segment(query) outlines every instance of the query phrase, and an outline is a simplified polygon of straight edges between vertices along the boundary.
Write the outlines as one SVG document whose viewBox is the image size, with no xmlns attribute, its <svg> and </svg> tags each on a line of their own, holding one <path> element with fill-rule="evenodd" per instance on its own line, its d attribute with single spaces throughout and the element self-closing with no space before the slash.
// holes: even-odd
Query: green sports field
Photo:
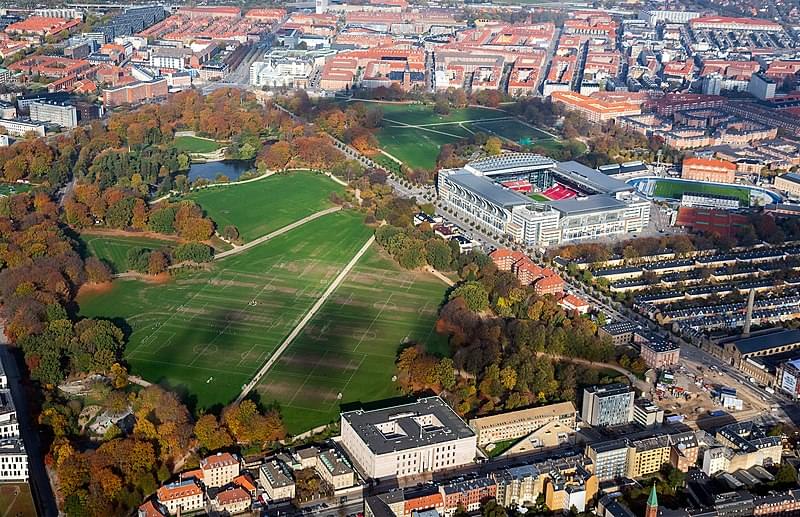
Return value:
<svg viewBox="0 0 800 517">
<path fill-rule="evenodd" d="M 413 169 L 434 169 L 441 145 L 453 143 L 470 136 L 469 121 L 509 117 L 505 112 L 479 107 L 471 107 L 460 109 L 451 109 L 447 115 L 440 115 L 434 112 L 433 105 L 381 103 L 369 103 L 368 107 L 378 104 L 384 111 L 383 127 L 376 134 L 380 147 Z"/>
<path fill-rule="evenodd" d="M 1 515 L 12 517 L 16 516 L 29 517 L 36 516 L 37 513 L 32 496 L 30 485 L 27 483 L 2 483 L 0 486 L 0 510 L 4 513 Z"/>
<path fill-rule="evenodd" d="M 433 105 L 413 104 L 378 103 L 383 111 L 385 121 L 391 123 L 391 121 L 402 124 L 419 125 L 446 123 L 456 123 L 474 120 L 482 120 L 510 116 L 506 113 L 498 110 L 478 107 L 472 107 L 456 109 L 451 109 L 447 115 L 441 115 L 434 112 Z M 367 107 L 373 106 L 377 103 L 369 103 Z"/>
<path fill-rule="evenodd" d="M 703 194 L 720 195 L 738 198 L 741 202 L 743 206 L 749 206 L 750 202 L 750 193 L 748 189 L 732 186 L 697 183 L 681 181 L 658 181 L 653 190 L 653 196 L 659 198 L 675 199 L 679 200 L 685 192 L 691 192 Z"/>
<path fill-rule="evenodd" d="M 540 140 L 548 140 L 553 139 L 553 136 L 545 132 L 522 123 L 521 121 L 513 120 L 506 120 L 477 122 L 472 124 L 473 129 L 496 135 L 518 144 L 521 139 L 529 138 L 534 142 Z"/>
<path fill-rule="evenodd" d="M 398 349 L 405 340 L 425 344 L 433 353 L 445 353 L 447 341 L 434 330 L 438 307 L 444 297 L 446 285 L 429 274 L 402 270 L 375 245 L 363 257 L 304 330 L 289 347 L 256 388 L 264 402 L 275 400 L 280 404 L 285 423 L 290 433 L 297 433 L 337 419 L 342 403 L 372 401 L 399 395 L 391 378 L 394 373 L 394 363 Z"/>
<path fill-rule="evenodd" d="M 221 232 L 227 225 L 236 225 L 243 240 L 248 241 L 260 237 L 309 215 L 332 206 L 329 197 L 331 192 L 343 193 L 344 188 L 326 176 L 306 171 L 294 171 L 274 175 L 265 179 L 242 184 L 222 185 L 196 191 L 190 194 L 189 198 L 197 202 L 215 222 Z"/>
<path fill-rule="evenodd" d="M 97 257 L 107 263 L 112 269 L 113 273 L 121 273 L 127 271 L 127 254 L 131 248 L 138 247 L 153 250 L 167 248 L 174 246 L 176 242 L 140 237 L 121 237 L 105 235 L 88 235 L 84 234 L 79 237 L 85 246 L 86 254 Z"/>
<path fill-rule="evenodd" d="M 210 153 L 217 150 L 222 146 L 215 141 L 191 136 L 179 136 L 174 139 L 175 147 L 180 151 L 191 153 Z"/>
<path fill-rule="evenodd" d="M 527 196 L 536 201 L 544 201 L 542 202 L 550 201 L 550 199 L 545 196 L 541 194 L 536 192 L 533 192 L 528 194 L 529 195 Z"/>
<path fill-rule="evenodd" d="M 469 136 L 469 132 L 457 125 L 437 126 L 436 132 L 417 128 L 383 127 L 376 135 L 381 148 L 413 169 L 434 169 L 442 145 L 453 143 Z"/>
<path fill-rule="evenodd" d="M 110 292 L 84 294 L 79 298 L 80 314 L 87 317 L 106 317 L 122 324 L 129 336 L 125 354 L 132 372 L 150 381 L 162 383 L 188 394 L 189 399 L 200 409 L 230 402 L 324 291 L 330 283 L 368 238 L 372 230 L 363 225 L 361 213 L 339 212 L 324 216 L 240 254 L 215 262 L 211 271 L 185 273 L 164 284 L 148 283 L 136 280 L 117 280 Z"/>
</svg>

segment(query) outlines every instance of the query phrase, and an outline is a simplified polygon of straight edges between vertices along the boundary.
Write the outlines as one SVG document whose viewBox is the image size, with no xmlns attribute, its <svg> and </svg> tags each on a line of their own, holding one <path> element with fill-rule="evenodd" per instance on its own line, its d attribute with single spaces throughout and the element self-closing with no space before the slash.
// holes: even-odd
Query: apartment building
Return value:
<svg viewBox="0 0 800 517">
<path fill-rule="evenodd" d="M 45 124 L 38 122 L 31 122 L 15 119 L 0 119 L 0 126 L 5 128 L 8 134 L 15 136 L 24 136 L 31 133 L 44 138 L 46 132 L 46 128 Z"/>
<path fill-rule="evenodd" d="M 110 107 L 126 104 L 132 104 L 148 100 L 167 96 L 168 92 L 168 82 L 166 78 L 160 78 L 150 81 L 140 81 L 113 88 L 103 89 L 103 102 L 105 106 Z"/>
<path fill-rule="evenodd" d="M 266 462 L 259 467 L 259 480 L 260 484 L 265 491 L 270 501 L 288 500 L 294 498 L 296 489 L 295 481 L 290 469 L 281 461 L 277 459 L 273 459 Z"/>
<path fill-rule="evenodd" d="M 187 479 L 164 485 L 157 490 L 157 501 L 166 508 L 170 515 L 174 515 L 193 512 L 204 508 L 204 494 L 202 489 L 195 479 Z"/>
<path fill-rule="evenodd" d="M 328 449 L 318 454 L 316 465 L 316 469 L 322 479 L 336 490 L 351 487 L 356 483 L 355 472 L 346 456 L 333 449 Z"/>
<path fill-rule="evenodd" d="M 375 479 L 399 477 L 441 471 L 472 463 L 476 453 L 476 433 L 439 397 L 426 397 L 413 403 L 376 410 L 358 410 L 341 413 L 341 444 L 366 477 Z"/>
<path fill-rule="evenodd" d="M 681 177 L 685 179 L 703 181 L 709 181 L 725 183 L 734 183 L 736 175 L 736 165 L 727 161 L 715 159 L 699 158 L 694 157 L 684 159 L 682 163 L 681 173 Z"/>
<path fill-rule="evenodd" d="M 641 398 L 635 400 L 634 404 L 633 421 L 644 427 L 649 428 L 657 426 L 663 423 L 664 411 L 649 400 Z"/>
<path fill-rule="evenodd" d="M 657 473 L 665 463 L 670 463 L 671 445 L 670 439 L 668 435 L 662 435 L 653 437 L 632 441 L 628 449 L 627 468 L 626 475 L 631 478 L 638 478 Z"/>
<path fill-rule="evenodd" d="M 238 457 L 230 453 L 224 453 L 220 452 L 215 455 L 204 458 L 200 461 L 200 469 L 203 475 L 203 481 L 206 487 L 214 488 L 226 485 L 231 482 L 240 474 L 240 462 Z"/>
<path fill-rule="evenodd" d="M 562 104 L 566 109 L 579 112 L 591 122 L 600 123 L 615 119 L 621 117 L 639 115 L 642 113 L 640 103 L 616 102 L 603 101 L 571 91 L 552 91 L 551 96 L 552 102 Z"/>
<path fill-rule="evenodd" d="M 624 345 L 632 342 L 636 326 L 635 324 L 628 322 L 619 322 L 615 323 L 610 323 L 598 328 L 598 335 L 601 337 L 605 337 L 609 338 L 613 345 L 618 346 Z"/>
<path fill-rule="evenodd" d="M 774 180 L 774 186 L 788 195 L 793 198 L 800 199 L 800 174 L 796 173 L 787 173 L 787 174 L 776 176 Z"/>
<path fill-rule="evenodd" d="M 624 384 L 610 384 L 603 386 L 592 386 L 584 389 L 581 416 L 582 420 L 592 426 L 612 426 L 630 423 L 633 419 L 634 389 Z"/>
<path fill-rule="evenodd" d="M 527 436 L 538 429 L 551 422 L 559 422 L 570 428 L 574 428 L 576 423 L 576 408 L 571 402 L 564 402 L 544 406 L 513 411 L 506 413 L 484 417 L 475 418 L 469 421 L 469 425 L 477 435 L 477 445 L 483 446 L 493 443 Z"/>
<path fill-rule="evenodd" d="M 249 509 L 252 503 L 251 495 L 244 489 L 238 487 L 220 491 L 216 496 L 214 500 L 214 505 L 217 510 L 226 515 L 234 515 L 244 512 Z"/>
<path fill-rule="evenodd" d="M 77 126 L 78 122 L 77 108 L 70 104 L 52 101 L 42 101 L 40 102 L 35 102 L 30 105 L 30 116 L 31 120 L 53 123 L 65 128 L 73 128 Z"/>
<path fill-rule="evenodd" d="M 679 364 L 680 354 L 680 346 L 669 341 L 657 340 L 641 342 L 640 356 L 650 368 L 661 369 Z"/>
<path fill-rule="evenodd" d="M 628 455 L 628 442 L 624 440 L 613 441 L 594 443 L 587 445 L 585 452 L 586 457 L 592 461 L 595 475 L 600 482 L 620 478 L 626 475 L 627 471 Z"/>
<path fill-rule="evenodd" d="M 450 517 L 460 510 L 470 512 L 474 512 L 480 510 L 481 504 L 488 500 L 496 497 L 497 491 L 497 483 L 492 478 L 486 477 L 480 477 L 476 479 L 470 479 L 462 481 L 456 481 L 441 485 L 439 489 L 443 499 L 444 512 L 441 515 L 445 517 Z"/>
</svg>

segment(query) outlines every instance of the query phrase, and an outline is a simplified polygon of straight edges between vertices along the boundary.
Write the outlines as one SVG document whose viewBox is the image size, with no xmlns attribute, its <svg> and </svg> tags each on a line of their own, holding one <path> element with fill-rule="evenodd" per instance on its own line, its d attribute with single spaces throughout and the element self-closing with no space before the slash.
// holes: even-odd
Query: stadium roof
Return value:
<svg viewBox="0 0 800 517">
<path fill-rule="evenodd" d="M 599 194 L 586 197 L 578 197 L 557 201 L 553 201 L 546 203 L 558 211 L 566 215 L 577 215 L 583 213 L 595 212 L 605 210 L 615 210 L 624 208 L 627 205 L 613 197 L 603 194 Z"/>
<path fill-rule="evenodd" d="M 556 165 L 555 172 L 578 184 L 598 193 L 610 194 L 630 191 L 634 188 L 622 181 L 613 178 L 603 173 L 579 163 L 575 161 L 569 161 L 565 162 L 560 162 Z"/>
<path fill-rule="evenodd" d="M 482 176 L 475 175 L 465 170 L 461 170 L 447 177 L 453 183 L 477 194 L 481 197 L 494 204 L 503 207 L 510 207 L 531 204 L 533 201 L 529 198 L 512 190 L 505 188 Z"/>
<path fill-rule="evenodd" d="M 485 158 L 469 162 L 466 168 L 479 174 L 491 175 L 493 173 L 502 173 L 521 168 L 549 168 L 556 164 L 551 159 L 537 154 L 529 153 L 509 153 L 501 155 Z"/>
<path fill-rule="evenodd" d="M 378 455 L 416 448 L 422 446 L 449 442 L 475 436 L 474 431 L 439 397 L 427 397 L 412 403 L 376 410 L 358 410 L 342 413 L 341 418 L 349 423 L 353 430 L 374 454 Z"/>
</svg>

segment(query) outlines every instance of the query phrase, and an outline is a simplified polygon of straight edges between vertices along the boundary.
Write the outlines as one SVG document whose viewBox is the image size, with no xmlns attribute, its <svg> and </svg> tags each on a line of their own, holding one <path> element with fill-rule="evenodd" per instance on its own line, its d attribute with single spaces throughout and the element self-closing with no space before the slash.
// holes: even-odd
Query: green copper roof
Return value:
<svg viewBox="0 0 800 517">
<path fill-rule="evenodd" d="M 652 486 L 651 492 L 648 499 L 647 504 L 648 507 L 657 507 L 658 503 L 655 482 Z"/>
</svg>

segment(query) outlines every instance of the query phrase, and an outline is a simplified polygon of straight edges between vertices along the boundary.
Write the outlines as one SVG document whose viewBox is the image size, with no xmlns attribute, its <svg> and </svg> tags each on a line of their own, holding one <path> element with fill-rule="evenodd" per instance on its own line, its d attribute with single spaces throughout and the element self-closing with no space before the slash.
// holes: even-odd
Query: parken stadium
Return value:
<svg viewBox="0 0 800 517">
<path fill-rule="evenodd" d="M 639 232 L 647 226 L 650 214 L 650 202 L 637 194 L 632 186 L 574 161 L 556 162 L 540 155 L 525 153 L 512 153 L 473 161 L 458 169 L 444 169 L 439 171 L 437 185 L 441 202 L 461 219 L 472 223 L 493 234 L 505 235 L 525 246 L 544 248 L 567 242 Z"/>
</svg>

